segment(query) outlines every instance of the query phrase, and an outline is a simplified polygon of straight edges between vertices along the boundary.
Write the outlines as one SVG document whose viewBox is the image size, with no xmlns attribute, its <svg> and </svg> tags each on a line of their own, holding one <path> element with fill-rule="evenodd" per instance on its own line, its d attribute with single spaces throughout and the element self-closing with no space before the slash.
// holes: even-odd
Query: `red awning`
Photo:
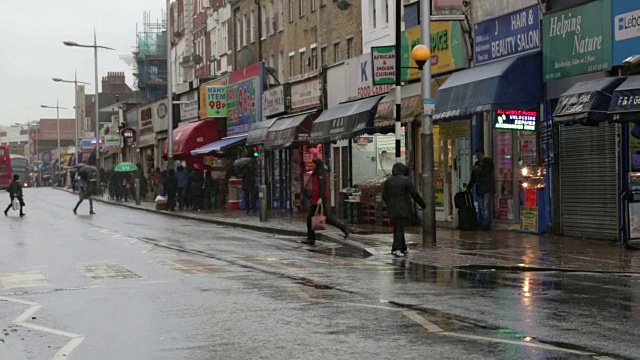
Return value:
<svg viewBox="0 0 640 360">
<path fill-rule="evenodd" d="M 181 124 L 173 131 L 174 159 L 179 160 L 184 160 L 191 157 L 191 151 L 196 149 L 206 144 L 219 140 L 225 136 L 225 131 L 221 129 L 224 127 L 224 119 L 206 119 L 200 121 L 190 122 Z M 163 158 L 167 158 L 168 146 L 168 142 L 165 142 L 163 148 Z"/>
</svg>

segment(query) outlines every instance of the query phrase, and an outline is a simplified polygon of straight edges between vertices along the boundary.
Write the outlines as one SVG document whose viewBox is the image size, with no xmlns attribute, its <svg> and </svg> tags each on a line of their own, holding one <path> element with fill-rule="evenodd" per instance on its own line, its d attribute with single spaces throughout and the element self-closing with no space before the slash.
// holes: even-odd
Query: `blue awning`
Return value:
<svg viewBox="0 0 640 360">
<path fill-rule="evenodd" d="M 611 101 L 611 94 L 624 80 L 624 78 L 614 77 L 616 78 L 605 78 L 594 80 L 580 82 L 574 85 L 561 95 L 553 115 L 553 121 L 556 123 L 570 124 L 579 123 L 587 125 L 592 125 L 610 119 L 610 115 L 608 112 Z"/>
<path fill-rule="evenodd" d="M 346 139 L 356 136 L 369 128 L 373 128 L 378 103 L 385 96 L 377 96 L 340 104 L 325 111 L 313 122 L 310 137 L 311 143 L 323 143 Z"/>
<path fill-rule="evenodd" d="M 210 143 L 199 148 L 191 151 L 191 155 L 203 155 L 215 152 L 220 153 L 233 146 L 238 145 L 245 142 L 247 138 L 247 134 L 237 136 L 227 137 L 214 142 Z"/>
<path fill-rule="evenodd" d="M 267 133 L 270 127 L 275 123 L 276 119 L 267 119 L 269 120 L 264 120 L 256 122 L 253 124 L 251 129 L 248 133 L 247 142 L 248 145 L 260 144 L 264 144 L 266 139 Z"/>
<path fill-rule="evenodd" d="M 475 113 L 500 109 L 527 110 L 539 109 L 543 93 L 542 68 L 542 58 L 540 53 L 526 55 L 510 58 L 456 72 L 451 75 L 438 90 L 436 98 L 435 110 L 433 120 L 449 120 L 465 118 Z"/>
<path fill-rule="evenodd" d="M 619 122 L 640 121 L 640 76 L 630 76 L 620 85 L 614 90 L 611 96 L 611 101 L 609 107 L 609 112 L 613 120 Z"/>
</svg>

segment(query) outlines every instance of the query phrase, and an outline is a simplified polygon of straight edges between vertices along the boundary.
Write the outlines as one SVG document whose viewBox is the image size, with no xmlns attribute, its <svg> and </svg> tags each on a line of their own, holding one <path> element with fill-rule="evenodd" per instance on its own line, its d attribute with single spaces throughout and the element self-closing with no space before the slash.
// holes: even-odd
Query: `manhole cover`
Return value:
<svg viewBox="0 0 640 360">
<path fill-rule="evenodd" d="M 90 277 L 94 279 L 120 279 L 141 278 L 138 275 L 126 269 L 119 265 L 115 264 L 98 264 L 96 265 L 90 265 L 80 266 L 80 271 L 86 276 Z"/>
<path fill-rule="evenodd" d="M 178 260 L 164 261 L 159 262 L 161 265 L 176 271 L 187 274 L 210 274 L 222 271 L 223 270 L 219 268 L 207 263 L 195 260 L 187 259 L 176 259 Z"/>
<path fill-rule="evenodd" d="M 11 273 L 0 274 L 0 287 L 6 289 L 19 287 L 40 286 L 45 286 L 49 285 L 49 283 L 41 272 L 33 271 L 29 272 L 25 272 Z"/>
</svg>

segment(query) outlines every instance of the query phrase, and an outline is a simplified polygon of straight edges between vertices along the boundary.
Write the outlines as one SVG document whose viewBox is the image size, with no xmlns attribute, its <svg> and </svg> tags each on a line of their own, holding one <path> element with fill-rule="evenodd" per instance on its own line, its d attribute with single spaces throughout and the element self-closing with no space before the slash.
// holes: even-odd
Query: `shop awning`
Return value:
<svg viewBox="0 0 640 360">
<path fill-rule="evenodd" d="M 259 121 L 253 124 L 252 129 L 248 132 L 247 143 L 249 145 L 260 144 L 264 144 L 267 136 L 267 132 L 271 126 L 275 123 L 276 119 L 265 120 Z"/>
<path fill-rule="evenodd" d="M 184 160 L 191 155 L 191 151 L 222 138 L 224 134 L 223 130 L 220 130 L 221 124 L 220 120 L 216 119 L 207 119 L 204 120 L 180 124 L 173 132 L 174 159 L 179 160 Z M 163 144 L 163 157 L 166 158 L 168 149 L 168 141 Z"/>
<path fill-rule="evenodd" d="M 360 134 L 368 128 L 373 128 L 373 125 L 378 103 L 384 96 L 377 96 L 340 104 L 330 109 L 326 110 L 313 122 L 310 137 L 310 141 L 314 143 L 319 143 L 335 141 L 349 138 Z"/>
<path fill-rule="evenodd" d="M 289 146 L 295 141 L 308 141 L 310 130 L 316 111 L 312 111 L 289 116 L 278 118 L 274 125 L 268 130 L 265 144 L 265 148 L 272 150 L 285 148 Z"/>
<path fill-rule="evenodd" d="M 609 112 L 613 121 L 623 122 L 636 121 L 640 120 L 640 76 L 630 76 L 620 85 L 614 90 L 611 96 L 611 101 L 609 107 Z"/>
<path fill-rule="evenodd" d="M 395 120 L 395 101 L 386 101 L 378 104 L 377 113 L 376 113 L 374 126 L 377 128 L 394 126 Z M 401 108 L 401 122 L 406 123 L 412 121 L 417 116 L 422 114 L 422 106 L 421 95 L 404 98 L 402 99 Z"/>
<path fill-rule="evenodd" d="M 438 90 L 433 118 L 435 120 L 450 120 L 466 118 L 475 113 L 500 109 L 531 110 L 539 108 L 543 92 L 542 69 L 541 53 L 534 54 L 515 57 L 471 68 L 453 73 Z"/>
<path fill-rule="evenodd" d="M 574 85 L 561 95 L 553 115 L 553 119 L 555 123 L 563 123 L 567 124 L 580 123 L 589 125 L 608 120 L 610 118 L 609 109 L 611 102 L 611 94 L 624 80 L 624 78 L 605 78 L 580 82 Z"/>
<path fill-rule="evenodd" d="M 246 142 L 248 135 L 246 134 L 228 137 L 227 137 L 217 141 L 210 143 L 199 148 L 191 151 L 191 155 L 203 155 L 211 153 L 221 153 L 230 148 L 234 146 L 242 144 Z"/>
</svg>

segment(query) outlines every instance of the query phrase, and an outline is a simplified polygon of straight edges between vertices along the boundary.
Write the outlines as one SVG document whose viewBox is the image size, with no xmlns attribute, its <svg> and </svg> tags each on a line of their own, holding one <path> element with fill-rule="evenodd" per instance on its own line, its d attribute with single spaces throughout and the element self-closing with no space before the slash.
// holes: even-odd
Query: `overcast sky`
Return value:
<svg viewBox="0 0 640 360">
<path fill-rule="evenodd" d="M 131 54 L 136 44 L 136 25 L 142 30 L 144 11 L 150 12 L 153 22 L 160 21 L 166 4 L 164 0 L 0 0 L 0 78 L 0 125 L 8 125 L 44 118 L 56 118 L 55 109 L 41 109 L 40 104 L 55 105 L 56 100 L 70 110 L 61 110 L 60 118 L 73 118 L 74 94 L 73 84 L 54 83 L 50 78 L 57 77 L 72 81 L 76 69 L 78 80 L 91 83 L 86 93 L 94 93 L 94 72 L 93 49 L 65 47 L 62 43 L 63 39 L 92 45 L 94 26 L 97 33 L 98 45 L 113 47 L 116 51 L 99 50 L 98 55 L 98 68 L 100 78 L 113 71 L 125 72 L 127 84 L 133 86 L 132 68 L 119 57 Z"/>
</svg>

